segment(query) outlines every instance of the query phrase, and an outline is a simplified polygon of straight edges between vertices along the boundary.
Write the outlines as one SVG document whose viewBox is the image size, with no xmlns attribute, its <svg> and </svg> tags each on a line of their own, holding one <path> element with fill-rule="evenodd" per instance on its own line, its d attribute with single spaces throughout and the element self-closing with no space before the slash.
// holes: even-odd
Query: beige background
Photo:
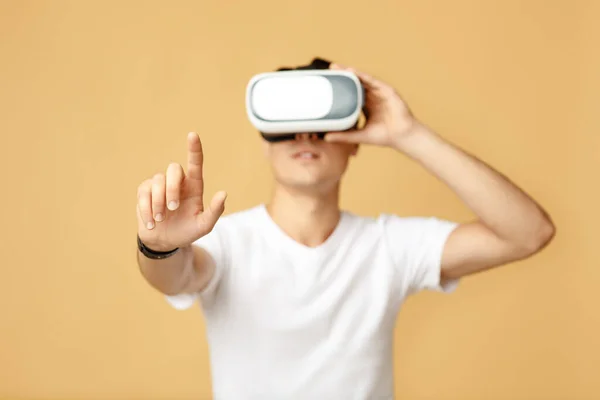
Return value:
<svg viewBox="0 0 600 400">
<path fill-rule="evenodd" d="M 206 184 L 209 197 L 220 188 L 229 191 L 228 213 L 268 200 L 271 174 L 261 154 L 259 137 L 246 120 L 243 99 L 246 81 L 254 74 L 284 65 L 306 63 L 314 56 L 325 57 L 363 69 L 397 86 L 417 115 L 454 142 L 495 166 L 532 194 L 549 210 L 559 228 L 554 243 L 535 258 L 464 280 L 459 291 L 450 296 L 426 292 L 409 300 L 399 317 L 395 354 L 397 395 L 402 399 L 563 399 L 600 399 L 600 308 L 598 250 L 600 149 L 598 113 L 600 94 L 600 1 L 469 0 L 443 1 L 199 1 L 0 1 L 0 107 L 2 208 L 0 275 L 0 399 L 210 399 L 210 382 L 203 321 L 198 309 L 177 313 L 140 278 L 135 262 L 135 208 L 137 183 L 174 161 L 185 162 L 185 134 L 192 129 L 201 133 L 206 153 Z M 364 148 L 350 168 L 343 191 L 343 207 L 369 216 L 388 211 L 404 215 L 435 215 L 462 221 L 472 216 L 447 188 L 404 157 L 382 149 Z"/>
</svg>

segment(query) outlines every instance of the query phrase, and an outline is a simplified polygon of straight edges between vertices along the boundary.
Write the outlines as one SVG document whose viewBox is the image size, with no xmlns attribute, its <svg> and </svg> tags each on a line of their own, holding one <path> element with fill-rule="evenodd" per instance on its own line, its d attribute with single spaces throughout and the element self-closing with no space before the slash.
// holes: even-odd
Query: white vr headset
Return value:
<svg viewBox="0 0 600 400">
<path fill-rule="evenodd" d="M 356 75 L 347 71 L 323 69 L 323 62 L 328 69 L 329 62 L 315 58 L 309 66 L 258 74 L 251 78 L 246 88 L 246 111 L 251 124 L 260 132 L 264 139 L 271 142 L 294 139 L 298 133 L 313 133 L 322 139 L 326 132 L 347 130 L 357 126 L 364 106 L 364 90 L 360 81 Z"/>
</svg>

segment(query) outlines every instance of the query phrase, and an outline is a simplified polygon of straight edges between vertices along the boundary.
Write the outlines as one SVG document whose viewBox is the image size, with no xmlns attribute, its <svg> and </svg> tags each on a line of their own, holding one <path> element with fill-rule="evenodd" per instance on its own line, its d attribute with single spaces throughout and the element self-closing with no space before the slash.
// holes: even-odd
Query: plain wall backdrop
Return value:
<svg viewBox="0 0 600 400">
<path fill-rule="evenodd" d="M 600 84 L 600 1 L 487 0 L 322 1 L 118 1 L 0 1 L 0 131 L 2 135 L 1 179 L 0 330 L 0 399 L 210 399 L 210 373 L 201 310 L 175 311 L 141 278 L 135 260 L 137 184 L 174 161 L 186 163 L 186 133 L 196 130 L 204 143 L 207 199 L 220 189 L 228 190 L 227 214 L 267 201 L 272 189 L 270 170 L 261 152 L 260 137 L 247 121 L 244 106 L 245 85 L 252 75 L 286 65 L 305 64 L 317 55 L 364 70 L 396 86 L 417 116 L 454 143 L 490 163 L 541 202 L 556 223 L 557 235 L 551 246 L 533 258 L 463 280 L 455 294 L 421 293 L 407 301 L 398 319 L 395 358 L 396 394 L 402 400 L 600 399 L 600 264 L 597 256 L 600 219 L 600 124 L 598 120 Z M 361 214 L 433 215 L 461 221 L 473 216 L 448 188 L 405 157 L 388 150 L 363 146 L 346 175 L 342 197 L 342 207 Z"/>
</svg>

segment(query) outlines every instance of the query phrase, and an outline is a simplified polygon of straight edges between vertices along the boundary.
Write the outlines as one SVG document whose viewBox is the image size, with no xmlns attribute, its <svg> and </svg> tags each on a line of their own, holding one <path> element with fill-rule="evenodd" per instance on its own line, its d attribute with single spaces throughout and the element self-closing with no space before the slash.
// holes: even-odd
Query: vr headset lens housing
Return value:
<svg viewBox="0 0 600 400">
<path fill-rule="evenodd" d="M 277 141 L 294 139 L 298 133 L 315 133 L 321 140 L 326 132 L 347 130 L 358 126 L 364 104 L 364 90 L 357 76 L 350 72 L 325 69 L 296 69 L 264 73 L 256 75 L 248 82 L 246 93 L 246 108 L 248 117 L 251 123 L 267 141 Z"/>
</svg>

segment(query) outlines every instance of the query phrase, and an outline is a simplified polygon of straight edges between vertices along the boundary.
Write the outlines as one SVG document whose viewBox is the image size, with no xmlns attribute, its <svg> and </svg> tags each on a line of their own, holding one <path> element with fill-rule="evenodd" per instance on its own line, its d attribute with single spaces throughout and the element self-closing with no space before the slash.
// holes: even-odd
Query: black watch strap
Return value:
<svg viewBox="0 0 600 400">
<path fill-rule="evenodd" d="M 167 258 L 176 253 L 180 248 L 176 248 L 172 250 L 166 251 L 159 251 L 153 250 L 149 248 L 143 243 L 138 234 L 137 238 L 137 242 L 138 248 L 141 253 L 148 258 L 158 260 L 162 259 Z"/>
</svg>

